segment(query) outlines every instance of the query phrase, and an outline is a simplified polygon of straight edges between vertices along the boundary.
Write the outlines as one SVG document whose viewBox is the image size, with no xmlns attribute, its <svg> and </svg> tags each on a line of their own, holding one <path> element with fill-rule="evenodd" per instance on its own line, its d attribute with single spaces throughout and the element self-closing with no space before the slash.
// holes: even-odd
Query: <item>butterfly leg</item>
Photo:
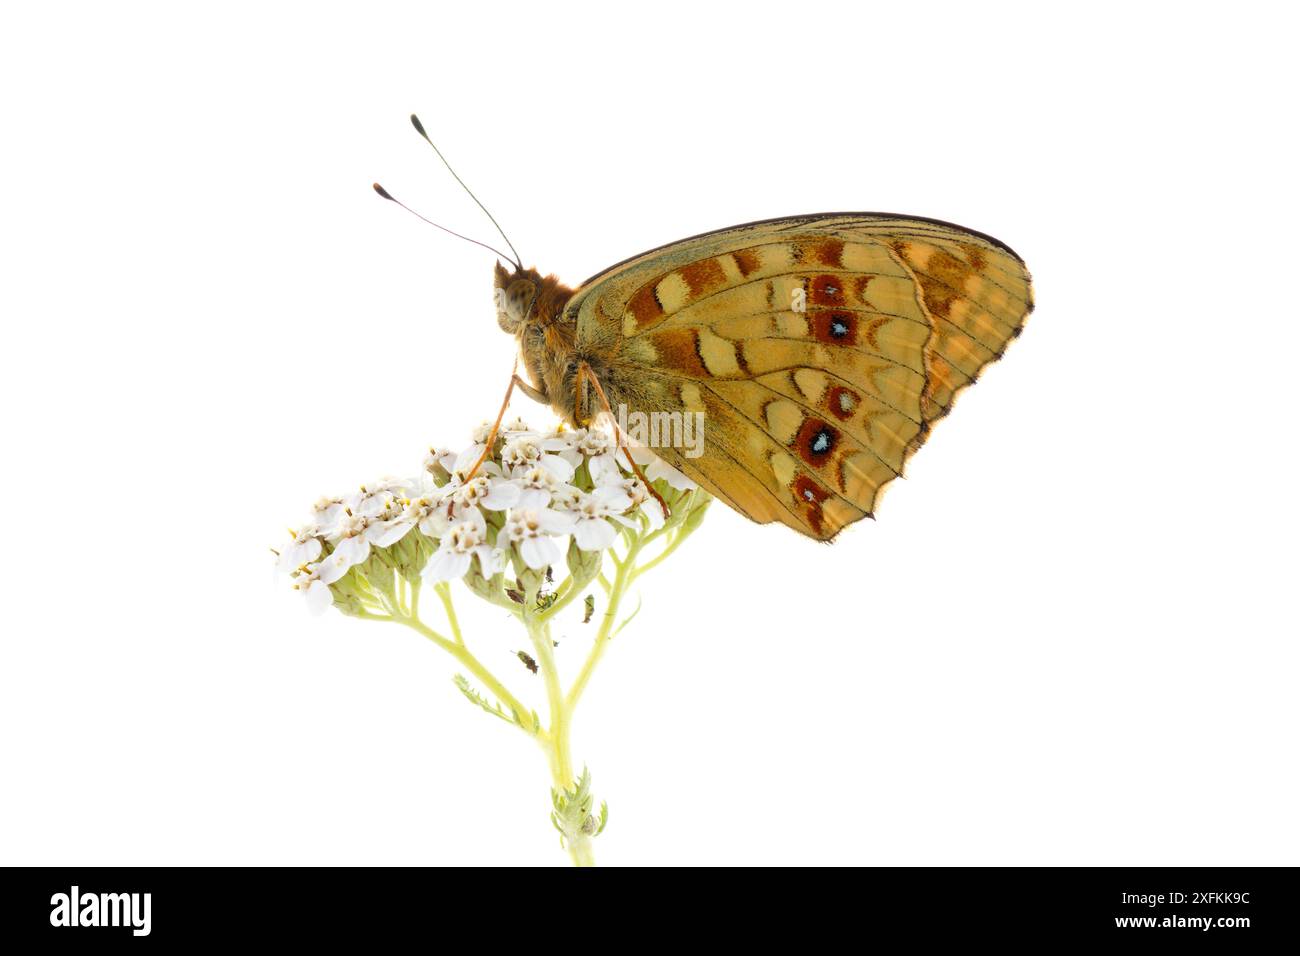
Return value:
<svg viewBox="0 0 1300 956">
<path fill-rule="evenodd" d="M 664 513 L 665 519 L 671 516 L 671 511 L 667 503 L 647 478 L 641 468 L 632 456 L 606 396 L 597 376 L 587 363 L 582 362 L 578 365 L 576 385 L 580 394 L 583 381 L 589 381 L 594 387 L 602 408 L 610 417 L 614 425 L 614 430 L 619 449 L 623 451 L 635 475 L 660 505 Z"/>
<path fill-rule="evenodd" d="M 517 358 L 512 369 L 512 376 L 504 397 L 496 419 L 491 428 L 485 442 L 485 448 L 467 474 L 462 480 L 462 484 L 467 483 L 474 477 L 489 455 L 494 444 L 514 389 L 518 385 L 524 385 L 517 374 Z"/>
<path fill-rule="evenodd" d="M 533 386 L 515 374 L 513 377 L 513 385 L 518 388 L 531 399 L 541 404 L 549 406 L 551 403 L 550 399 L 546 392 Z"/>
</svg>

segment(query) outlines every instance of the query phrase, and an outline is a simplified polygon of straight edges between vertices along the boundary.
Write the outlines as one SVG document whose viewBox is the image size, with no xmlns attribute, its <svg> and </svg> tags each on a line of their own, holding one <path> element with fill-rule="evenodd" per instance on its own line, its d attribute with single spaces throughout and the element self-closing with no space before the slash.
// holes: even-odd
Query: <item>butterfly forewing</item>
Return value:
<svg viewBox="0 0 1300 956">
<path fill-rule="evenodd" d="M 882 488 L 896 476 L 955 398 L 1018 332 L 1032 306 L 1029 275 L 1017 255 L 991 238 L 939 222 L 873 214 L 841 214 L 773 220 L 741 226 L 671 244 L 615 266 L 578 288 L 564 312 L 576 325 L 575 354 L 599 359 L 601 380 L 611 404 L 633 412 L 704 412 L 703 454 L 690 458 L 680 447 L 655 448 L 656 453 L 756 522 L 779 521 L 815 538 L 829 539 L 846 525 L 873 512 Z"/>
</svg>

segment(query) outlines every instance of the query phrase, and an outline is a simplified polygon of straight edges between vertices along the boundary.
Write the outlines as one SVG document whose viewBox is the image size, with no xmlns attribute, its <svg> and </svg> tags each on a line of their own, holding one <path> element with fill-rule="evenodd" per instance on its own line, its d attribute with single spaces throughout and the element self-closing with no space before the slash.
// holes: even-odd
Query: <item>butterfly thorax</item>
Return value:
<svg viewBox="0 0 1300 956">
<path fill-rule="evenodd" d="M 578 357 L 575 350 L 576 326 L 571 317 L 565 318 L 565 307 L 574 291 L 552 275 L 543 276 L 534 269 L 516 269 L 512 274 L 498 263 L 495 276 L 498 322 L 501 328 L 517 337 L 524 366 L 533 386 L 563 418 L 574 424 L 574 381 Z"/>
</svg>

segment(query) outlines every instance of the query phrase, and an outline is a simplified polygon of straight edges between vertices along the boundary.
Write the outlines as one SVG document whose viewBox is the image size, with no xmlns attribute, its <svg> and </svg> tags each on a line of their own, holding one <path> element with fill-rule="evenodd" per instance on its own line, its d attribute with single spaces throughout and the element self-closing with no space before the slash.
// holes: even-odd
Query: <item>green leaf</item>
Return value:
<svg viewBox="0 0 1300 956">
<path fill-rule="evenodd" d="M 507 722 L 512 722 L 511 717 L 507 716 L 500 704 L 491 704 L 472 686 L 464 675 L 458 673 L 453 679 L 456 687 L 469 701 L 486 712 Z"/>
<path fill-rule="evenodd" d="M 591 777 L 588 769 L 584 768 L 582 775 L 571 788 L 560 790 L 552 788 L 553 810 L 550 821 L 561 834 L 561 844 L 567 846 L 568 842 L 580 837 L 593 837 L 602 832 L 608 820 L 608 804 L 602 803 L 599 819 L 591 814 L 594 801 L 591 792 Z"/>
<path fill-rule="evenodd" d="M 619 634 L 639 613 L 642 607 L 642 599 L 638 593 L 638 603 L 636 609 L 621 622 L 614 631 L 610 634 L 608 639 L 611 640 Z"/>
<path fill-rule="evenodd" d="M 541 728 L 540 718 L 536 710 L 531 711 L 531 719 L 530 723 L 525 723 L 518 713 L 513 713 L 513 722 L 517 724 L 529 733 L 536 734 L 540 732 Z"/>
</svg>

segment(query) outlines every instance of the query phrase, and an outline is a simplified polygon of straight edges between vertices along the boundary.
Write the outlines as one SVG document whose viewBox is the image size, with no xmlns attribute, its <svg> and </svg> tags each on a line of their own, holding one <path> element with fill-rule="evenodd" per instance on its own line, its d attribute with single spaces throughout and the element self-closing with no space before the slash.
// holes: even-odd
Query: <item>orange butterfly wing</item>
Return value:
<svg viewBox="0 0 1300 956">
<path fill-rule="evenodd" d="M 1033 305 L 1030 278 L 1020 257 L 1003 244 L 979 233 L 937 221 L 872 213 L 797 216 L 743 225 L 673 243 L 618 264 L 581 285 L 566 305 L 563 317 L 575 325 L 575 353 L 592 361 L 612 406 L 641 414 L 704 412 L 703 445 L 697 458 L 689 447 L 659 447 L 655 452 L 719 498 L 758 522 L 780 521 L 813 538 L 828 540 L 849 523 L 873 513 L 883 487 L 898 474 L 957 396 L 1016 337 Z"/>
</svg>

